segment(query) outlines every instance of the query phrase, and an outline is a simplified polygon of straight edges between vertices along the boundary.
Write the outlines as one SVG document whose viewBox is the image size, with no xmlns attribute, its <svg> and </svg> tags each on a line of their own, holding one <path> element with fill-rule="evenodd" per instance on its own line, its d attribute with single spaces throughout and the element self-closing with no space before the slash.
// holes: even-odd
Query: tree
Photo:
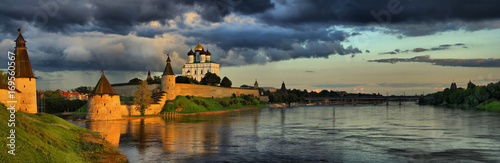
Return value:
<svg viewBox="0 0 500 163">
<path fill-rule="evenodd" d="M 140 84 L 139 88 L 137 90 L 134 94 L 135 98 L 134 99 L 134 103 L 136 106 L 136 108 L 135 109 L 140 112 L 141 116 L 144 116 L 145 112 L 149 107 L 149 106 L 152 101 L 152 97 L 151 99 L 152 93 L 149 91 L 148 86 L 148 82 L 146 81 L 141 81 Z"/>
<path fill-rule="evenodd" d="M 154 76 L 153 78 L 153 82 L 156 83 L 161 83 L 161 77 L 159 76 Z"/>
<path fill-rule="evenodd" d="M 249 88 L 251 86 L 244 84 L 239 87 L 243 88 Z"/>
<path fill-rule="evenodd" d="M 207 72 L 203 78 L 201 79 L 200 84 L 205 85 L 213 85 L 220 84 L 221 79 L 220 78 L 220 77 L 213 73 Z"/>
<path fill-rule="evenodd" d="M 46 99 L 64 99 L 66 98 L 62 95 L 61 94 L 60 90 L 53 91 L 51 90 L 46 90 L 44 93 L 43 98 Z"/>
<path fill-rule="evenodd" d="M 73 91 L 86 94 L 88 94 L 93 90 L 88 89 L 90 88 L 86 86 L 81 86 L 79 87 L 78 87 L 74 89 L 73 90 Z"/>
<path fill-rule="evenodd" d="M 223 87 L 231 87 L 232 85 L 231 79 L 230 81 L 227 77 L 224 77 L 222 80 L 220 85 Z"/>
<path fill-rule="evenodd" d="M 7 82 L 8 76 L 7 72 L 5 72 L 2 70 L 0 70 L 0 83 L 3 84 L 7 84 L 8 80 Z"/>
<path fill-rule="evenodd" d="M 129 83 L 139 83 L 143 80 L 141 80 L 137 78 L 134 78 L 130 80 Z"/>
<path fill-rule="evenodd" d="M 190 78 L 186 76 L 177 76 L 175 79 L 176 83 L 191 83 L 190 80 Z"/>
</svg>

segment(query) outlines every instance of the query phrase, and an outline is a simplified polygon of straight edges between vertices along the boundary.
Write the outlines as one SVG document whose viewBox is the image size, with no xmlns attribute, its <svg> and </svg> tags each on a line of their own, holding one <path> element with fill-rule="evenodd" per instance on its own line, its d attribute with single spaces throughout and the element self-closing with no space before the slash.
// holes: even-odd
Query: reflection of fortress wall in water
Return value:
<svg viewBox="0 0 500 163">
<path fill-rule="evenodd" d="M 156 92 L 158 98 L 156 102 L 150 105 L 145 114 L 159 114 L 159 113 L 167 100 L 173 100 L 177 95 L 187 96 L 210 97 L 219 98 L 232 96 L 232 94 L 238 95 L 243 94 L 252 95 L 258 98 L 260 97 L 258 89 L 227 88 L 223 87 L 202 85 L 190 84 L 179 84 L 175 83 L 175 75 L 171 66 L 171 61 L 169 55 L 167 58 L 167 64 L 163 73 L 160 87 L 161 92 Z M 123 84 L 112 87 L 106 78 L 104 72 L 92 93 L 88 101 L 87 110 L 87 119 L 94 120 L 108 120 L 121 119 L 121 115 L 140 115 L 140 112 L 135 109 L 136 105 L 119 104 L 119 95 L 128 95 L 129 96 L 135 92 L 139 86 L 137 85 Z M 158 89 L 158 84 L 152 84 L 148 86 L 150 90 Z M 119 94 L 114 91 L 119 89 Z"/>
<path fill-rule="evenodd" d="M 86 128 L 87 128 L 95 132 L 98 132 L 103 136 L 105 140 L 109 142 L 116 147 L 118 147 L 119 143 L 120 137 L 121 124 L 125 122 L 126 121 L 87 121 L 86 124 Z"/>
</svg>

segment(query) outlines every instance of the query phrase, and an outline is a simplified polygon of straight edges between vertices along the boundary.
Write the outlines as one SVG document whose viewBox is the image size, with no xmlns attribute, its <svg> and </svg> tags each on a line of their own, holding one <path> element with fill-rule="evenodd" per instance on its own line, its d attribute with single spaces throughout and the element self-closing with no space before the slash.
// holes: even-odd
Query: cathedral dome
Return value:
<svg viewBox="0 0 500 163">
<path fill-rule="evenodd" d="M 195 50 L 196 52 L 201 51 L 203 50 L 203 46 L 201 44 L 199 39 L 198 45 L 195 47 Z"/>
<path fill-rule="evenodd" d="M 207 48 L 206 55 L 211 55 L 211 54 L 208 50 Z"/>
<path fill-rule="evenodd" d="M 203 50 L 201 50 L 200 53 L 200 55 L 205 55 L 207 53 Z"/>
<path fill-rule="evenodd" d="M 194 55 L 195 54 L 192 50 L 192 48 L 188 53 L 187 55 L 189 56 L 190 55 Z"/>
</svg>

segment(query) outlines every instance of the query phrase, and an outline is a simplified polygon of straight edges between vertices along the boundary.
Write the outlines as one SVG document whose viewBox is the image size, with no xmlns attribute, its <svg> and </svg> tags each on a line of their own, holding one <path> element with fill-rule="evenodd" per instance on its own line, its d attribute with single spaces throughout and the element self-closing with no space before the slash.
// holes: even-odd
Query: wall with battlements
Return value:
<svg viewBox="0 0 500 163">
<path fill-rule="evenodd" d="M 116 93 L 120 95 L 120 96 L 127 97 L 132 97 L 139 87 L 139 84 L 113 84 L 112 87 Z M 159 84 L 148 84 L 148 87 L 150 91 L 154 91 L 153 90 L 158 88 L 158 89 L 162 86 Z"/>
<path fill-rule="evenodd" d="M 238 96 L 241 94 L 252 95 L 256 97 L 259 97 L 259 90 L 257 89 L 252 89 L 234 88 L 230 88 L 214 86 L 201 85 L 191 84 L 185 84 L 177 83 L 176 86 L 176 96 L 181 95 L 181 96 L 185 96 L 190 95 L 188 96 L 207 97 L 212 97 L 217 98 L 230 97 L 233 93 L 237 95 Z"/>
</svg>

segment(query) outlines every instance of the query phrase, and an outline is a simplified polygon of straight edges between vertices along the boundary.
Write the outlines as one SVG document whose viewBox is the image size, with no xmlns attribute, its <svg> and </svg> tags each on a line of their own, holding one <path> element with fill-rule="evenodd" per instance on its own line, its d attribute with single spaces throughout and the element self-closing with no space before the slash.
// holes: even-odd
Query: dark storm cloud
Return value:
<svg viewBox="0 0 500 163">
<path fill-rule="evenodd" d="M 262 16 L 263 20 L 271 24 L 283 24 L 281 25 L 316 23 L 336 23 L 340 22 L 349 23 L 358 23 L 363 24 L 371 22 L 376 22 L 378 18 L 387 23 L 422 22 L 435 22 L 453 20 L 477 21 L 479 20 L 500 18 L 500 11 L 496 8 L 500 5 L 500 1 L 490 0 L 471 1 L 467 0 L 421 0 L 417 1 L 413 0 L 379 0 L 375 1 L 357 0 L 336 0 L 314 1 L 303 1 L 297 0 L 279 3 L 278 9 L 283 8 L 282 12 L 270 13 Z M 284 14 L 283 12 L 288 12 L 292 11 L 299 14 Z M 385 16 L 389 15 L 390 19 Z"/>
<path fill-rule="evenodd" d="M 404 53 L 413 52 L 417 53 L 429 51 L 436 51 L 447 50 L 454 47 L 455 46 L 459 46 L 463 48 L 467 48 L 464 46 L 466 45 L 462 43 L 458 43 L 454 45 L 447 44 L 441 45 L 434 47 L 430 48 L 430 49 L 418 47 L 411 50 L 405 50 L 395 49 L 394 51 L 378 53 L 381 55 L 388 54 L 392 55 L 400 53 Z"/>
<path fill-rule="evenodd" d="M 25 23 L 32 23 L 35 27 L 43 29 L 47 31 L 62 31 L 69 30 L 70 27 L 77 25 L 85 25 L 91 20 L 92 12 L 91 8 L 87 7 L 87 1 L 55 0 L 42 1 L 38 0 L 7 0 L 1 2 L 0 9 L 0 30 L 4 33 L 16 34 L 17 33 L 16 29 L 25 25 Z"/>
<path fill-rule="evenodd" d="M 500 67 L 500 59 L 496 58 L 482 59 L 431 59 L 430 56 L 426 55 L 424 56 L 419 56 L 411 58 L 393 58 L 387 59 L 369 60 L 369 62 L 388 63 L 394 64 L 400 62 L 416 62 L 431 63 L 434 65 L 444 66 L 463 67 Z"/>
</svg>

